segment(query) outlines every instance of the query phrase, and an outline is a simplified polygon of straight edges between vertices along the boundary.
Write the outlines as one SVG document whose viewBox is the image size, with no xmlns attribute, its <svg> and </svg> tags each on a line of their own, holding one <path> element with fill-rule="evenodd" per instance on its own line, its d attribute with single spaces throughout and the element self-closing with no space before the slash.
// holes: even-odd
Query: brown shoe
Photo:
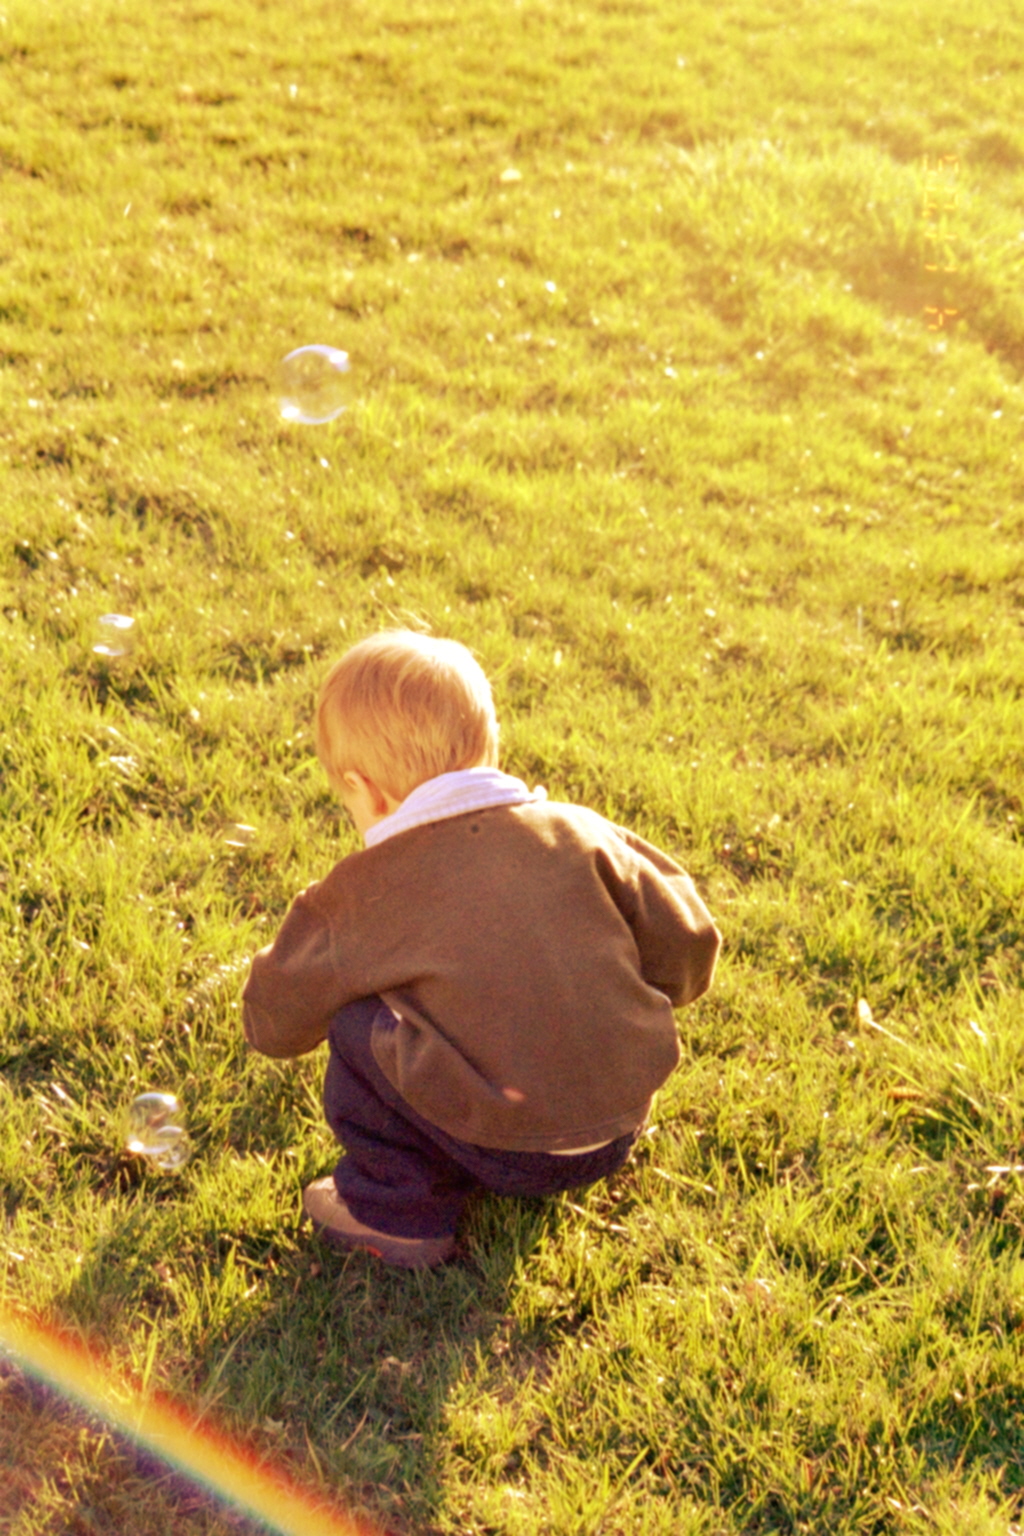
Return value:
<svg viewBox="0 0 1024 1536">
<path fill-rule="evenodd" d="M 432 1267 L 449 1258 L 455 1247 L 454 1237 L 426 1238 L 405 1238 L 378 1231 L 358 1221 L 338 1194 L 332 1176 L 326 1176 L 311 1183 L 303 1192 L 303 1205 L 321 1239 L 337 1247 L 348 1249 L 364 1249 L 392 1265 L 409 1268 Z"/>
</svg>

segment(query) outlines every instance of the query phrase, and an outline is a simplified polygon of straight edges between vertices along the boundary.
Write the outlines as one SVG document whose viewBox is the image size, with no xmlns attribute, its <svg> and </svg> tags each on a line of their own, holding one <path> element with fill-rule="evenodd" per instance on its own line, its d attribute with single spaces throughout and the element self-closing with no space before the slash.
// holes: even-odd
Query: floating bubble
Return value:
<svg viewBox="0 0 1024 1536">
<path fill-rule="evenodd" d="M 308 345 L 290 352 L 280 363 L 278 371 L 278 389 L 281 415 L 287 421 L 303 424 L 321 424 L 336 418 L 348 404 L 350 363 L 346 352 L 326 345 Z"/>
<path fill-rule="evenodd" d="M 258 830 L 255 826 L 249 824 L 233 823 L 226 827 L 224 835 L 224 841 L 228 846 L 236 848 L 246 847 L 251 844 Z"/>
<path fill-rule="evenodd" d="M 95 640 L 92 648 L 94 653 L 107 658 L 114 659 L 123 657 L 133 652 L 135 641 L 135 618 L 118 614 L 106 614 L 97 619 Z"/>
<path fill-rule="evenodd" d="M 191 1154 L 191 1146 L 182 1122 L 183 1118 L 178 1100 L 172 1094 L 150 1092 L 138 1096 L 128 1108 L 126 1150 L 144 1157 L 162 1172 L 177 1171 L 187 1163 Z"/>
</svg>

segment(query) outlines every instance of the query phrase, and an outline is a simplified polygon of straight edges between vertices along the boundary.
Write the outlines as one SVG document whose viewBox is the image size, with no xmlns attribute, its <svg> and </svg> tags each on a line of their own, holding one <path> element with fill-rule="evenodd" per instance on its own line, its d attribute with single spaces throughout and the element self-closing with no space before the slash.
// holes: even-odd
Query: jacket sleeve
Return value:
<svg viewBox="0 0 1024 1536">
<path fill-rule="evenodd" d="M 636 857 L 629 861 L 620 905 L 633 931 L 639 952 L 642 975 L 647 983 L 665 993 L 676 1008 L 694 1001 L 711 987 L 722 938 L 690 877 L 666 854 L 627 829 L 616 827 L 616 831 Z"/>
<path fill-rule="evenodd" d="M 267 1056 L 278 1058 L 296 1057 L 313 1049 L 326 1038 L 331 1017 L 352 997 L 334 961 L 334 944 L 330 924 L 318 908 L 315 884 L 296 898 L 274 942 L 255 955 L 243 994 L 243 1021 L 245 1037 L 251 1046 Z"/>
</svg>

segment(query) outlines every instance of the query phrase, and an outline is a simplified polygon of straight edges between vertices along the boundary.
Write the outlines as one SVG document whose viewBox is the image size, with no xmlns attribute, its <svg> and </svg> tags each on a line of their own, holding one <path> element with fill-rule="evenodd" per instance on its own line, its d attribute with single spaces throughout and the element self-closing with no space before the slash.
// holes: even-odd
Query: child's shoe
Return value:
<svg viewBox="0 0 1024 1536">
<path fill-rule="evenodd" d="M 405 1238 L 380 1232 L 358 1221 L 338 1194 L 332 1176 L 325 1176 L 307 1186 L 303 1194 L 303 1205 L 319 1236 L 331 1245 L 347 1249 L 365 1249 L 390 1264 L 408 1268 L 432 1267 L 449 1258 L 455 1247 L 454 1237 L 449 1235 L 438 1238 Z"/>
</svg>

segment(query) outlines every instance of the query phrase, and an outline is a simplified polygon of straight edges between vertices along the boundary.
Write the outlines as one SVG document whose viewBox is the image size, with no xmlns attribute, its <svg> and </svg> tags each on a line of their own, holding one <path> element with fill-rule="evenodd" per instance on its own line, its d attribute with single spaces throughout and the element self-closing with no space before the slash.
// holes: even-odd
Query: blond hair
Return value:
<svg viewBox="0 0 1024 1536">
<path fill-rule="evenodd" d="M 332 666 L 319 692 L 316 722 L 316 751 L 329 779 L 336 785 L 350 769 L 363 774 L 399 802 L 418 785 L 440 774 L 477 765 L 497 766 L 498 729 L 489 681 L 471 653 L 460 643 L 400 629 L 378 632 L 355 645 Z"/>
</svg>

